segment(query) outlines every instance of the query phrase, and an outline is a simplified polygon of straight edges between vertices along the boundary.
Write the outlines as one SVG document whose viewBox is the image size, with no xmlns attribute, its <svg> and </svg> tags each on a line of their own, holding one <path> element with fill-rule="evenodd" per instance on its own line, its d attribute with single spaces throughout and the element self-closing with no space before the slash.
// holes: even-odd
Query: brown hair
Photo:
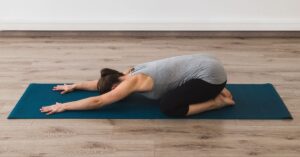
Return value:
<svg viewBox="0 0 300 157">
<path fill-rule="evenodd" d="M 124 74 L 116 70 L 108 68 L 103 68 L 100 73 L 101 73 L 101 76 L 97 84 L 97 88 L 101 95 L 108 92 L 112 90 L 113 85 L 120 82 L 119 77 L 123 76 Z"/>
</svg>

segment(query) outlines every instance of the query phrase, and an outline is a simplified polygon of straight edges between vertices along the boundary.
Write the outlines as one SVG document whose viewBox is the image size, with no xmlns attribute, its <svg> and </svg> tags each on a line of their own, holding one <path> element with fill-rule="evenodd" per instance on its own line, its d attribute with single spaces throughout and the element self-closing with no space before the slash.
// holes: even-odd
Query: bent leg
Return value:
<svg viewBox="0 0 300 157">
<path fill-rule="evenodd" d="M 178 117 L 186 116 L 189 111 L 190 104 L 195 104 L 208 101 L 209 100 L 213 99 L 218 95 L 219 95 L 222 90 L 225 86 L 226 82 L 222 84 L 218 85 L 215 85 L 211 84 L 199 79 L 193 79 L 188 81 L 179 87 L 168 92 L 161 98 L 160 104 L 160 108 L 163 113 L 169 116 L 180 116 Z"/>
<path fill-rule="evenodd" d="M 214 99 L 212 99 L 205 102 L 200 103 L 192 104 L 189 105 L 189 109 L 186 115 L 188 116 L 200 113 L 211 110 L 216 109 L 218 109 L 227 106 L 234 105 L 235 103 L 232 99 L 232 97 L 230 96 L 226 96 L 222 94 L 220 94 Z"/>
</svg>

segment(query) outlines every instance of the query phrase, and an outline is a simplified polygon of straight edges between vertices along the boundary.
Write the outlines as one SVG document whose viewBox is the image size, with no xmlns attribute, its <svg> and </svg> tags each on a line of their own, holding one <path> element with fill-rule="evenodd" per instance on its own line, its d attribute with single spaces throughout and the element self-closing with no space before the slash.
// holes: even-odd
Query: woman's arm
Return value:
<svg viewBox="0 0 300 157">
<path fill-rule="evenodd" d="M 54 87 L 53 86 L 53 90 L 57 91 L 61 91 L 61 94 L 65 94 L 66 93 L 71 92 L 77 89 L 78 90 L 84 90 L 95 91 L 97 90 L 97 86 L 98 80 L 94 80 L 92 81 L 88 81 L 77 83 L 67 85 L 67 84 L 62 85 L 58 85 Z"/>
<path fill-rule="evenodd" d="M 113 103 L 122 99 L 134 92 L 137 91 L 138 87 L 138 81 L 139 81 L 138 77 L 131 77 L 121 83 L 115 88 L 109 92 L 106 93 L 102 95 L 88 98 L 76 101 L 60 104 L 62 103 L 58 103 L 54 105 L 43 107 L 40 109 L 42 113 L 43 112 L 47 113 L 47 115 L 68 110 L 87 110 L 100 108 L 106 105 Z"/>
<path fill-rule="evenodd" d="M 95 80 L 91 81 L 87 81 L 78 83 L 74 83 L 75 89 L 84 90 L 94 91 L 97 90 L 97 86 L 98 80 Z"/>
</svg>

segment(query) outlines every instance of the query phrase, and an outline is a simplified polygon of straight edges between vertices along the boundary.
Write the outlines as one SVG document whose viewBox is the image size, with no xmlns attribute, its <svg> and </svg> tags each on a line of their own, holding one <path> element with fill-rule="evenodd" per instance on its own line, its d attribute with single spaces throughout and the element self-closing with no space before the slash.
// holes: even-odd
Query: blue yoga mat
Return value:
<svg viewBox="0 0 300 157">
<path fill-rule="evenodd" d="M 159 111 L 158 101 L 148 99 L 137 93 L 133 94 L 126 98 L 120 101 L 96 110 L 78 111 L 68 111 L 47 116 L 39 111 L 40 107 L 54 104 L 57 102 L 67 102 L 98 95 L 98 92 L 84 91 L 77 91 L 62 95 L 56 91 L 52 91 L 53 86 L 58 84 L 41 84 L 31 83 L 8 117 L 8 119 L 49 119 L 53 118 L 78 119 L 170 119 L 171 117 L 166 116 Z M 292 117 L 282 100 L 274 88 L 272 84 L 228 84 L 227 87 L 233 94 L 236 105 L 206 112 L 197 115 L 185 117 L 189 119 L 292 119 Z"/>
</svg>

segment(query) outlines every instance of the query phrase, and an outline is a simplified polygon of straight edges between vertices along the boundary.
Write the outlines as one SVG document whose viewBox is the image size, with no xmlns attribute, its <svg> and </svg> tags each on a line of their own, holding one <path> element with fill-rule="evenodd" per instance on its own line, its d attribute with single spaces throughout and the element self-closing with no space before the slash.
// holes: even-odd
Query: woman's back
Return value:
<svg viewBox="0 0 300 157">
<path fill-rule="evenodd" d="M 181 85 L 187 81 L 191 79 L 201 79 L 209 83 L 214 84 L 220 84 L 226 81 L 227 79 L 226 73 L 220 61 L 214 57 L 210 55 L 202 54 L 193 54 L 191 55 L 185 55 L 172 57 L 153 61 L 141 64 L 134 66 L 134 70 L 132 71 L 131 75 L 135 75 L 139 73 L 143 73 L 150 76 L 153 79 L 154 83 L 153 89 L 151 91 L 142 93 L 144 95 L 149 98 L 156 99 L 160 98 L 164 93 Z"/>
</svg>

